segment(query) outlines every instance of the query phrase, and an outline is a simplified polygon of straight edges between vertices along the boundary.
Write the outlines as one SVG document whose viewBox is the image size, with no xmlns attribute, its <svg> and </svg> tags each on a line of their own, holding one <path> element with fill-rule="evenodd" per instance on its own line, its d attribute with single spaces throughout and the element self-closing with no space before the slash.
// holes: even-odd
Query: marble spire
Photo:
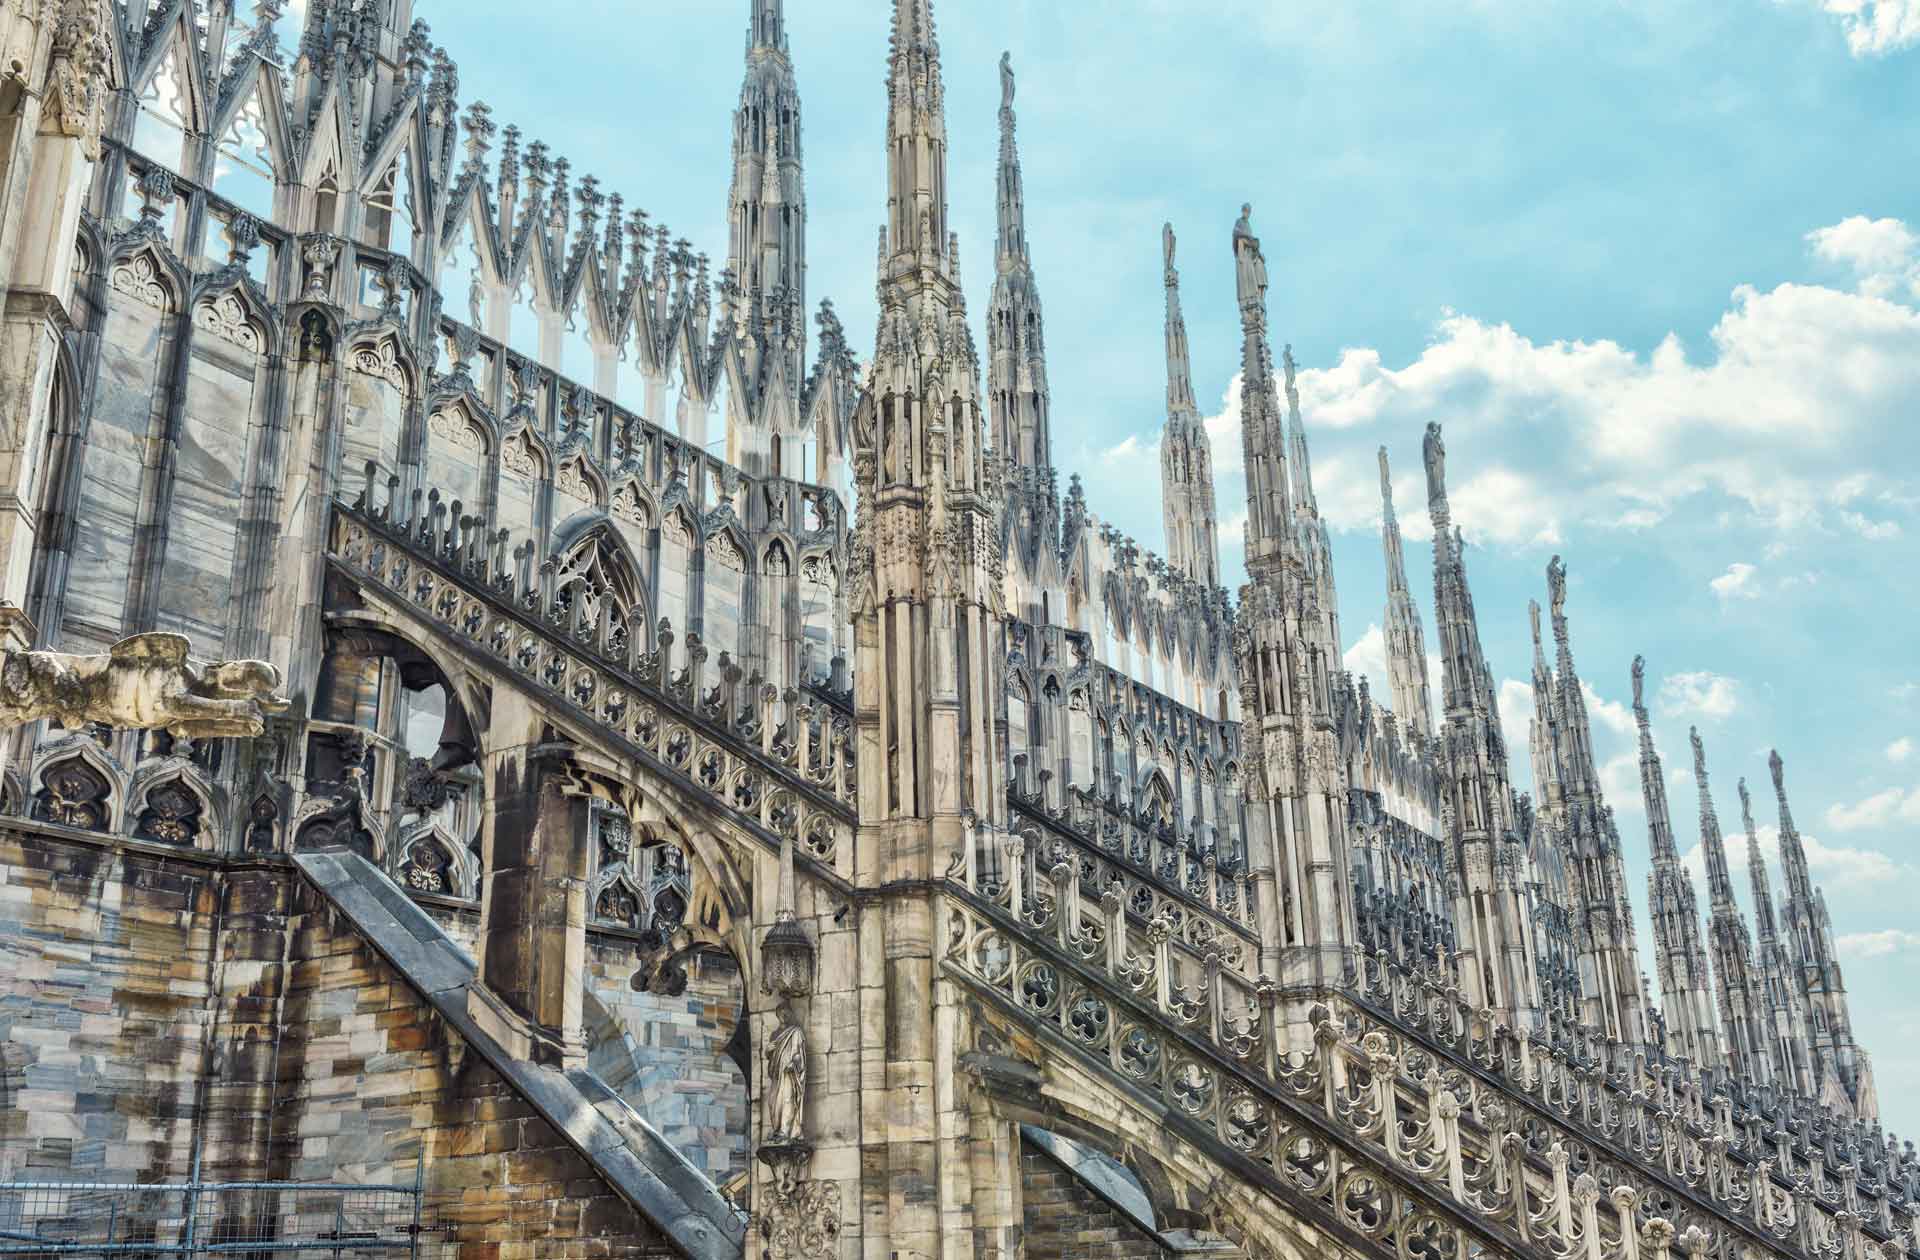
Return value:
<svg viewBox="0 0 1920 1260">
<path fill-rule="evenodd" d="M 1045 357 L 1044 319 L 1027 240 L 1022 176 L 1016 137 L 1015 80 L 1010 54 L 1003 54 L 1000 64 L 1001 104 L 999 113 L 1000 143 L 997 183 L 998 224 L 994 281 L 988 316 L 988 386 L 994 448 L 1018 468 L 1045 468 L 1051 466 L 1050 400 Z"/>
<path fill-rule="evenodd" d="M 1217 518 L 1210 440 L 1193 394 L 1188 336 L 1181 304 L 1174 229 L 1170 222 L 1163 227 L 1163 252 L 1166 305 L 1165 328 L 1167 388 L 1167 413 L 1161 444 L 1163 518 L 1170 566 L 1210 591 L 1221 585 Z"/>
<path fill-rule="evenodd" d="M 1714 1016 L 1712 988 L 1707 956 L 1702 940 L 1696 894 L 1689 874 L 1681 865 L 1674 840 L 1663 765 L 1654 743 L 1644 699 L 1644 658 L 1636 657 L 1633 666 L 1633 709 L 1639 730 L 1640 768 L 1644 802 L 1649 825 L 1652 866 L 1648 876 L 1649 912 L 1654 932 L 1656 969 L 1659 978 L 1668 1038 L 1668 1052 L 1687 1058 L 1703 1071 L 1720 1069 L 1724 1065 Z"/>
<path fill-rule="evenodd" d="M 1382 499 L 1382 527 L 1388 591 L 1384 625 L 1393 706 L 1408 728 L 1429 739 L 1433 733 L 1431 693 L 1423 623 L 1407 581 L 1402 535 L 1396 515 L 1387 448 L 1383 446 L 1378 451 Z"/>
</svg>

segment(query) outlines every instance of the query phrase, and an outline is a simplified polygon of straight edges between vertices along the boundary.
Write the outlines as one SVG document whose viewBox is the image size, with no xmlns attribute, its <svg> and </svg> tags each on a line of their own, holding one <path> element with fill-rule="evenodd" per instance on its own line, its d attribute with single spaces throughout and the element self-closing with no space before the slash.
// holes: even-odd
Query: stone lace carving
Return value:
<svg viewBox="0 0 1920 1260">
<path fill-rule="evenodd" d="M 245 306 L 236 294 L 231 292 L 201 304 L 195 312 L 195 326 L 235 345 L 248 353 L 257 354 L 262 350 L 262 335 L 250 317 Z"/>
<path fill-rule="evenodd" d="M 759 1216 L 758 1230 L 770 1256 L 800 1256 L 812 1260 L 824 1260 L 837 1254 L 842 1222 L 840 1185 L 836 1182 L 797 1180 L 784 1187 L 776 1180 L 772 1190 L 772 1208 Z"/>
<path fill-rule="evenodd" d="M 123 294 L 153 308 L 164 311 L 170 306 L 168 289 L 160 278 L 160 266 L 151 252 L 143 250 L 117 264 L 110 272 L 109 285 L 115 292 Z"/>
<path fill-rule="evenodd" d="M 523 430 L 504 443 L 500 462 L 505 470 L 518 476 L 530 479 L 538 479 L 542 465 L 528 434 Z"/>
<path fill-rule="evenodd" d="M 33 808 L 33 817 L 40 820 L 90 831 L 106 830 L 110 821 L 112 788 L 105 775 L 82 758 L 73 757 L 49 768 L 43 776 L 43 786 L 36 795 Z"/>
<path fill-rule="evenodd" d="M 252 737 L 264 732 L 266 716 L 287 711 L 290 701 L 275 694 L 282 680 L 277 666 L 261 661 L 196 662 L 189 657 L 189 640 L 178 634 L 152 633 L 124 638 L 105 653 L 79 655 L 41 651 L 6 651 L 0 657 L 0 730 L 44 718 L 74 729 L 98 721 L 118 729 L 164 729 L 178 738 Z"/>
<path fill-rule="evenodd" d="M 738 545 L 729 533 L 722 531 L 714 535 L 708 542 L 707 552 L 709 560 L 715 565 L 736 572 L 745 573 L 745 560 Z"/>
<path fill-rule="evenodd" d="M 622 486 L 614 495 L 610 512 L 615 518 L 643 528 L 650 524 L 647 508 L 638 491 L 631 485 Z"/>
<path fill-rule="evenodd" d="M 430 434 L 453 449 L 466 451 L 484 456 L 488 446 L 485 434 L 464 415 L 456 411 L 437 411 L 430 418 L 428 424 Z"/>
<path fill-rule="evenodd" d="M 560 470 L 555 482 L 555 488 L 560 494 L 569 496 L 586 503 L 597 505 L 600 501 L 598 487 L 587 474 L 584 461 L 576 459 L 565 464 Z"/>
<path fill-rule="evenodd" d="M 137 837 L 184 847 L 193 847 L 200 833 L 203 805 L 199 796 L 183 782 L 172 780 L 155 787 L 149 792 L 135 832 Z"/>
<path fill-rule="evenodd" d="M 403 393 L 407 386 L 405 368 L 400 364 L 397 344 L 391 337 L 380 341 L 377 346 L 363 346 L 357 349 L 353 358 L 354 370 L 384 381 Z"/>
</svg>

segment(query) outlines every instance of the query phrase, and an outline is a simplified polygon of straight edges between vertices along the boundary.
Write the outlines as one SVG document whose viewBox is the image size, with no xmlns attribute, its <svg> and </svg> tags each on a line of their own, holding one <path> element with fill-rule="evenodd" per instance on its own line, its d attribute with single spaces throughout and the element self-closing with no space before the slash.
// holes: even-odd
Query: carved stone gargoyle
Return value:
<svg viewBox="0 0 1920 1260">
<path fill-rule="evenodd" d="M 197 662 L 189 658 L 190 640 L 173 633 L 146 633 L 119 640 L 106 653 L 84 654 L 12 650 L 0 651 L 0 730 L 46 718 L 74 730 L 95 722 L 117 729 L 164 729 L 177 738 L 253 737 L 263 734 L 266 717 L 286 712 L 291 702 L 276 693 L 282 679 L 276 665 L 256 660 Z"/>
</svg>

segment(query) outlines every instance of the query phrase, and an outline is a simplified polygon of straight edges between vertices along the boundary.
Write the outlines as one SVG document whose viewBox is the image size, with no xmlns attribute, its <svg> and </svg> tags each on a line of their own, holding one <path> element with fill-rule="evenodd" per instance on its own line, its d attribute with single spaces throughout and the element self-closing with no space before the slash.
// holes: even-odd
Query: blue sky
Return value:
<svg viewBox="0 0 1920 1260">
<path fill-rule="evenodd" d="M 1350 665 L 1378 677 L 1382 576 L 1374 448 L 1391 448 L 1415 591 L 1431 589 L 1418 483 L 1420 430 L 1442 420 L 1484 633 L 1513 738 L 1523 748 L 1530 658 L 1526 611 L 1553 553 L 1566 557 L 1576 658 L 1595 695 L 1596 740 L 1626 843 L 1644 943 L 1646 833 L 1628 712 L 1628 662 L 1641 652 L 1682 849 L 1698 846 L 1687 726 L 1700 725 L 1743 899 L 1746 886 L 1735 779 L 1756 788 L 1764 851 L 1778 882 L 1766 749 L 1781 748 L 1795 811 L 1837 924 L 1858 1033 L 1873 1054 L 1888 1126 L 1906 1135 L 1920 1125 L 1920 1003 L 1907 976 L 1920 956 L 1920 630 L 1920 449 L 1912 438 L 1920 389 L 1920 196 L 1911 173 L 1920 144 L 1920 0 L 1369 0 L 944 0 L 937 6 L 949 97 L 954 215 L 976 314 L 990 284 L 999 52 L 1013 52 L 1032 247 L 1047 316 L 1058 466 L 1084 474 L 1096 512 L 1159 550 L 1157 437 L 1163 410 L 1159 225 L 1176 223 L 1198 393 L 1211 407 L 1229 566 L 1237 568 L 1241 511 L 1230 227 L 1244 200 L 1266 245 L 1275 335 L 1295 345 L 1320 500 L 1332 523 Z M 421 0 L 419 10 L 460 64 L 464 91 L 717 257 L 723 256 L 729 113 L 738 92 L 747 0 L 590 0 L 546 7 L 530 35 L 523 0 Z M 811 300 L 832 296 L 858 347 L 871 343 L 874 234 L 882 216 L 884 5 L 877 0 L 787 0 L 805 114 Z"/>
</svg>

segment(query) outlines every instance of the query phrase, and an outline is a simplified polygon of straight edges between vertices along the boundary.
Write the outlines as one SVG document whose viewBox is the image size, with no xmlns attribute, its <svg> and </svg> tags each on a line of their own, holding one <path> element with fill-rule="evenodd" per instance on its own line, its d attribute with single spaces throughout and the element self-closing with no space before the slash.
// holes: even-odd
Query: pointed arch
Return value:
<svg viewBox="0 0 1920 1260">
<path fill-rule="evenodd" d="M 273 220 L 276 196 L 288 164 L 284 123 L 265 100 L 267 76 L 259 74 L 257 60 L 247 69 L 248 84 L 215 122 L 214 163 L 210 185 L 213 193 L 262 221 Z"/>
<path fill-rule="evenodd" d="M 149 239 L 141 239 L 116 249 L 109 260 L 108 288 L 167 315 L 178 311 L 189 288 L 188 277 L 170 249 L 160 242 Z"/>
<path fill-rule="evenodd" d="M 194 304 L 193 323 L 196 329 L 233 345 L 246 354 L 257 355 L 271 352 L 275 347 L 277 322 L 242 278 L 233 283 L 221 289 L 211 289 L 201 294 Z"/>
<path fill-rule="evenodd" d="M 609 514 L 615 519 L 640 530 L 649 529 L 658 518 L 658 505 L 652 493 L 637 476 L 628 475 L 617 484 L 611 496 Z"/>
<path fill-rule="evenodd" d="M 559 557 L 556 568 L 555 597 L 560 609 L 576 627 L 597 637 L 604 624 L 607 651 L 624 658 L 635 640 L 648 641 L 650 619 L 644 571 L 628 542 L 605 516 L 581 516 L 554 531 Z"/>
<path fill-rule="evenodd" d="M 479 864 L 470 847 L 460 844 L 437 820 L 425 820 L 404 830 L 394 849 L 393 875 L 396 881 L 413 892 L 447 896 L 468 900 L 478 900 L 480 881 Z"/>
<path fill-rule="evenodd" d="M 113 832 L 121 815 L 124 798 L 124 774 L 111 757 L 89 736 L 75 734 L 45 749 L 37 760 L 30 782 L 33 819 L 95 832 Z"/>
<path fill-rule="evenodd" d="M 556 493 L 573 499 L 592 510 L 604 511 L 608 503 L 606 482 L 595 461 L 583 450 L 578 450 L 561 462 L 554 479 Z"/>
<path fill-rule="evenodd" d="M 134 838 L 211 852 L 225 833 L 223 811 L 195 765 L 182 757 L 172 757 L 137 769 L 128 798 L 123 830 Z"/>
</svg>

